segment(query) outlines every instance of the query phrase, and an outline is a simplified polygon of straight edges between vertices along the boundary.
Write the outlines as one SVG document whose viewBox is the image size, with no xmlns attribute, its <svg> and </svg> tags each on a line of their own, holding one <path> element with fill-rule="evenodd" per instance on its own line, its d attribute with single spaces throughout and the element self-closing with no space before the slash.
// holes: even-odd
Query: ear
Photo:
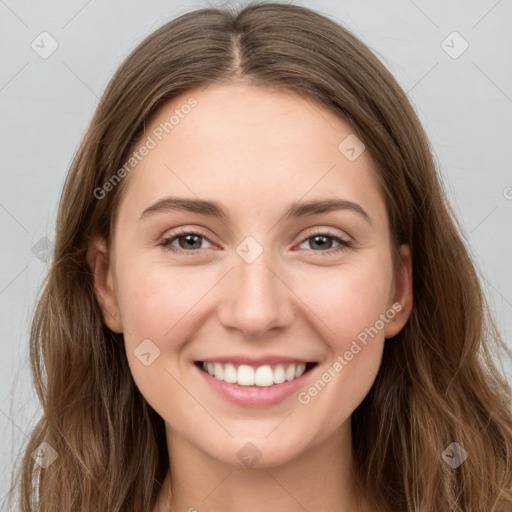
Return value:
<svg viewBox="0 0 512 512">
<path fill-rule="evenodd" d="M 412 263 L 412 257 L 409 245 L 404 244 L 399 247 L 399 253 L 396 270 L 394 278 L 394 295 L 389 306 L 396 313 L 392 321 L 386 323 L 385 332 L 385 338 L 391 338 L 400 332 L 408 320 L 410 316 L 413 304 L 413 286 Z"/>
<path fill-rule="evenodd" d="M 123 329 L 116 296 L 110 260 L 105 241 L 101 238 L 96 238 L 90 243 L 87 254 L 87 261 L 93 275 L 95 295 L 99 305 L 102 311 L 105 324 L 113 331 L 117 333 L 122 333 Z"/>
</svg>

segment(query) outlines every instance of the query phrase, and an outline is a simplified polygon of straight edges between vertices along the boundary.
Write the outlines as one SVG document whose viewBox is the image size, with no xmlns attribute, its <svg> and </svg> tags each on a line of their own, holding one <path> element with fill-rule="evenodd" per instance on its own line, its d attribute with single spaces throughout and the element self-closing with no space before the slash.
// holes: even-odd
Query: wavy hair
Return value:
<svg viewBox="0 0 512 512">
<path fill-rule="evenodd" d="M 378 511 L 410 511 L 503 512 L 512 510 L 512 416 L 510 387 L 494 361 L 504 351 L 511 356 L 495 325 L 462 231 L 447 201 L 427 137 L 404 91 L 369 48 L 338 23 L 308 8 L 277 3 L 252 3 L 238 10 L 206 8 L 185 13 L 152 33 L 126 58 L 107 86 L 67 175 L 59 205 L 53 261 L 41 291 L 31 327 L 30 342 L 31 369 L 43 412 L 26 445 L 17 480 L 19 507 L 23 512 L 100 511 L 151 512 L 169 466 L 163 421 L 147 403 L 133 381 L 124 351 L 123 336 L 107 329 L 93 289 L 93 276 L 85 258 L 91 239 L 100 234 L 109 246 L 127 177 L 100 200 L 94 192 L 117 173 L 143 134 L 150 117 L 167 101 L 186 90 L 216 82 L 243 81 L 250 84 L 299 93 L 324 105 L 350 125 L 372 156 L 389 217 L 394 250 L 405 242 L 412 250 L 414 304 L 409 321 L 398 335 L 386 341 L 380 369 L 372 388 L 352 416 L 354 468 L 369 500 Z M 443 450 L 455 440 L 468 452 L 468 459 L 455 469 L 442 459 Z M 44 470 L 30 456 L 44 440 L 59 454 L 56 460 Z"/>
</svg>

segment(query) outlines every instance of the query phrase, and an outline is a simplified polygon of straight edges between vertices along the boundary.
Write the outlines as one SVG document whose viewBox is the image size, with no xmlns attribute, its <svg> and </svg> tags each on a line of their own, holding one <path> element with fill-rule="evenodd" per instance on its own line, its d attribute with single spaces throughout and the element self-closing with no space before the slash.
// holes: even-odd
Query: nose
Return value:
<svg viewBox="0 0 512 512">
<path fill-rule="evenodd" d="M 295 296 L 287 281 L 287 275 L 278 265 L 267 258 L 268 253 L 264 251 L 255 261 L 249 263 L 236 254 L 234 258 L 234 267 L 227 277 L 218 313 L 220 321 L 226 329 L 238 329 L 246 339 L 258 339 L 264 337 L 272 329 L 284 328 L 293 323 L 295 313 L 294 304 Z"/>
</svg>

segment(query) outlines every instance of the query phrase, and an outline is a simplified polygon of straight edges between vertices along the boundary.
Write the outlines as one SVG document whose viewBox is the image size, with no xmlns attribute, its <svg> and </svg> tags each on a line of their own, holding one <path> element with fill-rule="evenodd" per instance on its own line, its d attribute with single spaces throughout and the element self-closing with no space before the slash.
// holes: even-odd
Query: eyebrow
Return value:
<svg viewBox="0 0 512 512">
<path fill-rule="evenodd" d="M 169 210 L 186 211 L 195 213 L 224 220 L 228 218 L 227 212 L 216 201 L 201 200 L 173 197 L 167 197 L 156 202 L 144 210 L 139 220 L 141 220 L 158 213 L 164 212 Z M 299 218 L 339 210 L 346 210 L 353 211 L 359 214 L 372 226 L 372 221 L 368 213 L 358 204 L 349 200 L 339 199 L 325 199 L 325 200 L 302 202 L 294 202 L 289 206 L 284 215 L 285 218 Z"/>
</svg>

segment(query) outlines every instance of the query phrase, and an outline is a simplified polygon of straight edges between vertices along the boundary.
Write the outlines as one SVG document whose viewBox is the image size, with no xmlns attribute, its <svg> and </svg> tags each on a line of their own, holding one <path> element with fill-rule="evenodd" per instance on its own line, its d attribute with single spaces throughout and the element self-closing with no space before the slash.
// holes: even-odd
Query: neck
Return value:
<svg viewBox="0 0 512 512">
<path fill-rule="evenodd" d="M 258 512 L 262 510 L 278 510 L 282 512 L 303 512 L 307 510 L 322 510 L 326 512 L 368 512 L 369 508 L 362 496 L 352 472 L 352 461 L 350 419 L 329 438 L 317 445 L 308 449 L 292 460 L 279 466 L 264 468 L 252 468 L 231 466 L 208 456 L 175 432 L 168 432 L 167 438 L 170 460 L 170 468 L 159 496 L 155 512 L 201 511 L 216 512 Z"/>
</svg>

